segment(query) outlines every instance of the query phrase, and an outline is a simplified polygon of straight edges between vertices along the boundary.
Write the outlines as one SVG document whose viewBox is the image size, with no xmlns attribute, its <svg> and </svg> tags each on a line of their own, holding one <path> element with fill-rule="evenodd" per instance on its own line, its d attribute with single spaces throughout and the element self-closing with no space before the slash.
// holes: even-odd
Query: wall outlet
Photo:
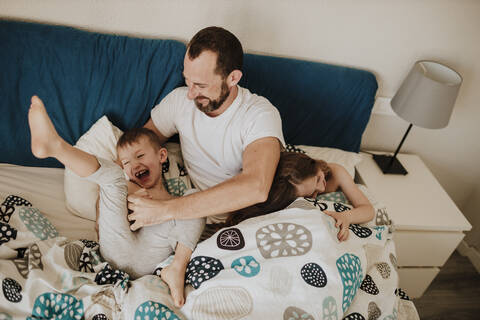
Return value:
<svg viewBox="0 0 480 320">
<path fill-rule="evenodd" d="M 376 97 L 374 105 L 372 111 L 373 114 L 380 115 L 396 116 L 396 114 L 392 109 L 390 104 L 391 100 L 391 98 L 383 97 L 378 96 L 380 97 Z"/>
</svg>

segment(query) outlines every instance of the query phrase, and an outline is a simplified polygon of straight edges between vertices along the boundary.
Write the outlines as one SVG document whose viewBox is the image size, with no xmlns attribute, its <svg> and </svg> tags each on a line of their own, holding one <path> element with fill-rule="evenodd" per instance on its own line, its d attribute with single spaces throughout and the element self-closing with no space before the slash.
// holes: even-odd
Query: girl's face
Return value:
<svg viewBox="0 0 480 320">
<path fill-rule="evenodd" d="M 297 189 L 298 196 L 301 197 L 316 198 L 318 194 L 325 192 L 326 188 L 326 181 L 324 172 L 319 168 L 314 176 L 307 178 L 299 184 L 295 185 Z"/>
</svg>

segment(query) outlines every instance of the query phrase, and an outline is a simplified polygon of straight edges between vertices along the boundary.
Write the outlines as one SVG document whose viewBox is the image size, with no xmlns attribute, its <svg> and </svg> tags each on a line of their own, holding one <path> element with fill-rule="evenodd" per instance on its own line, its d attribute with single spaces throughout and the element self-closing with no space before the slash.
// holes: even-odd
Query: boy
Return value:
<svg viewBox="0 0 480 320">
<path fill-rule="evenodd" d="M 94 156 L 70 145 L 59 136 L 52 123 L 41 100 L 36 96 L 32 96 L 28 117 L 31 134 L 31 143 L 32 153 L 38 158 L 54 157 L 79 176 L 99 184 L 100 188 L 99 211 L 99 240 L 102 256 L 116 267 L 126 271 L 135 278 L 152 273 L 157 265 L 164 260 L 174 251 L 175 255 L 172 263 L 161 271 L 161 278 L 169 285 L 175 306 L 180 307 L 184 304 L 184 280 L 186 267 L 204 226 L 204 219 L 182 220 L 174 220 L 161 224 L 145 228 L 132 234 L 127 217 L 127 195 L 135 192 L 154 199 L 165 200 L 172 198 L 164 188 L 162 177 L 162 164 L 167 158 L 167 150 L 161 146 L 156 135 L 150 130 L 143 128 L 135 129 L 124 133 L 117 143 L 118 158 L 122 168 L 114 163 Z M 124 171 L 131 182 L 125 180 Z"/>
</svg>

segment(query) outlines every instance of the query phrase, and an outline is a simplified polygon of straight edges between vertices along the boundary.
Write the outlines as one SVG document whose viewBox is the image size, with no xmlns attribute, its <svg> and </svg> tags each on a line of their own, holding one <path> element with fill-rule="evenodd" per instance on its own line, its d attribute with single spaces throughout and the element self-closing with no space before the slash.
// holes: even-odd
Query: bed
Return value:
<svg viewBox="0 0 480 320">
<path fill-rule="evenodd" d="M 0 297 L 0 319 L 258 319 L 265 318 L 304 319 L 418 319 L 414 305 L 398 285 L 395 248 L 392 238 L 393 226 L 386 209 L 365 187 L 360 186 L 375 207 L 377 216 L 370 224 L 351 226 L 350 241 L 338 243 L 333 222 L 322 210 L 347 211 L 351 206 L 341 192 L 322 195 L 316 199 L 298 199 L 284 210 L 245 221 L 236 226 L 219 230 L 198 245 L 187 268 L 186 281 L 187 302 L 180 310 L 174 307 L 166 285 L 155 273 L 132 281 L 125 271 L 113 269 L 100 255 L 92 217 L 72 209 L 72 197 L 85 203 L 87 188 L 69 189 L 73 181 L 54 159 L 37 160 L 30 152 L 26 115 L 29 97 L 35 94 L 41 96 L 58 131 L 69 143 L 79 144 L 85 136 L 107 141 L 121 130 L 143 125 L 149 117 L 149 111 L 171 90 L 184 84 L 181 75 L 185 44 L 174 40 L 143 39 L 87 32 L 71 28 L 13 21 L 0 21 L 0 58 L 1 127 L 0 182 L 0 279 L 2 286 Z M 270 99 L 282 116 L 284 134 L 290 152 L 304 152 L 314 157 L 343 164 L 353 174 L 362 135 L 370 116 L 377 87 L 375 76 L 369 71 L 308 61 L 260 55 L 246 54 L 241 85 Z M 183 171 L 178 146 L 173 143 L 168 146 L 171 192 L 181 194 L 188 186 L 188 175 Z M 112 128 L 116 130 L 98 131 L 98 127 Z"/>
</svg>

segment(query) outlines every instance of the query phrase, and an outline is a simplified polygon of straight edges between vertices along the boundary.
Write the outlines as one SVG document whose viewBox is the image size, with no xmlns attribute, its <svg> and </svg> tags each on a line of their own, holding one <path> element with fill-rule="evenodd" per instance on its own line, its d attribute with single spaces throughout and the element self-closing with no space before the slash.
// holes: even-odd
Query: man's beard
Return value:
<svg viewBox="0 0 480 320">
<path fill-rule="evenodd" d="M 220 108 L 221 105 L 225 102 L 228 97 L 230 93 L 230 91 L 227 85 L 225 80 L 223 80 L 221 88 L 221 92 L 217 100 L 212 100 L 209 98 L 203 96 L 197 97 L 194 100 L 195 104 L 199 110 L 205 113 L 210 113 Z M 205 106 L 203 106 L 199 101 L 197 101 L 201 99 L 208 99 L 209 103 Z"/>
</svg>

